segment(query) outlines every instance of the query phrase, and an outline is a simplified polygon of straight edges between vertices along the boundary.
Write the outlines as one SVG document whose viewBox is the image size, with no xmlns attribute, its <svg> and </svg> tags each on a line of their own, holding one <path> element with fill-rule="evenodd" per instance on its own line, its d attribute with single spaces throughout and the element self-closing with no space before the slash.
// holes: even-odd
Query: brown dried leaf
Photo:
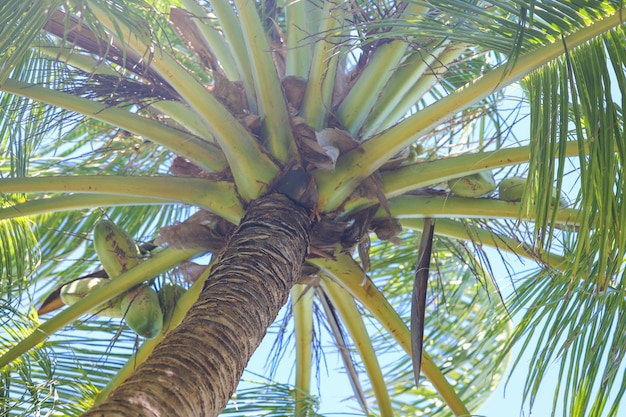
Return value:
<svg viewBox="0 0 626 417">
<path fill-rule="evenodd" d="M 301 77 L 293 76 L 286 76 L 282 81 L 282 85 L 284 93 L 289 105 L 295 109 L 295 110 L 299 110 L 302 104 L 306 90 L 307 85 L 307 81 Z"/>
<path fill-rule="evenodd" d="M 302 118 L 294 118 L 294 125 L 293 130 L 300 154 L 303 160 L 311 164 L 316 168 L 333 171 L 336 157 L 334 158 L 328 154 L 327 149 L 321 146 L 316 139 L 316 134 L 313 128 L 304 123 Z"/>
<path fill-rule="evenodd" d="M 249 113 L 242 117 L 241 121 L 244 126 L 251 132 L 256 134 L 260 131 L 261 125 L 261 117 L 255 114 Z"/>
<path fill-rule="evenodd" d="M 340 154 L 344 154 L 358 147 L 360 143 L 350 135 L 347 131 L 335 128 L 326 128 L 316 133 L 316 138 L 319 144 L 323 147 L 335 147 L 339 149 Z"/>
<path fill-rule="evenodd" d="M 217 252 L 223 248 L 226 242 L 226 234 L 222 233 L 222 229 L 227 227 L 221 223 L 228 223 L 207 211 L 201 210 L 193 215 L 182 223 L 178 223 L 170 226 L 164 227 L 159 230 L 159 236 L 154 240 L 155 244 L 168 246 L 182 249 L 189 248 L 198 248 L 213 252 Z"/>
<path fill-rule="evenodd" d="M 313 226 L 311 233 L 311 247 L 316 247 L 319 251 L 330 254 L 334 254 L 336 247 L 340 243 L 345 230 L 347 226 L 347 222 L 341 222 L 329 219 L 322 219 Z"/>
<path fill-rule="evenodd" d="M 228 78 L 218 72 L 214 72 L 214 86 L 212 90 L 213 94 L 235 115 L 243 116 L 249 112 L 247 97 L 242 83 L 238 81 L 233 82 L 227 79 Z"/>
<path fill-rule="evenodd" d="M 197 166 L 187 159 L 176 155 L 170 167 L 170 172 L 176 176 L 191 177 L 205 177 L 208 173 L 201 168 Z"/>
<path fill-rule="evenodd" d="M 205 271 L 208 265 L 203 265 L 199 264 L 189 261 L 184 261 L 178 265 L 178 271 L 182 277 L 186 282 L 195 282 Z"/>
<path fill-rule="evenodd" d="M 188 48 L 196 53 L 206 67 L 214 71 L 219 71 L 220 67 L 216 58 L 210 46 L 200 32 L 195 22 L 196 16 L 189 12 L 173 6 L 170 10 L 170 21 L 174 29 L 185 43 Z"/>
<path fill-rule="evenodd" d="M 302 165 L 298 161 L 293 161 L 286 166 L 281 174 L 276 180 L 275 185 L 275 189 L 305 207 L 309 208 L 313 208 L 317 202 L 318 196 L 316 185 L 311 176 Z"/>
<path fill-rule="evenodd" d="M 383 190 L 382 184 L 380 180 L 380 174 L 376 172 L 367 178 L 362 181 L 359 188 L 361 192 L 365 197 L 372 198 L 376 198 L 386 212 L 388 216 L 392 216 L 391 215 L 388 202 Z"/>
<path fill-rule="evenodd" d="M 270 45 L 273 60 L 277 73 L 279 77 L 284 77 L 286 70 L 286 53 L 285 49 L 281 43 L 273 42 Z"/>
<path fill-rule="evenodd" d="M 398 237 L 402 231 L 402 227 L 398 219 L 389 217 L 387 218 L 374 218 L 371 225 L 374 232 L 375 232 L 379 239 L 384 240 L 391 241 L 392 243 L 399 244 L 401 243 Z"/>
<path fill-rule="evenodd" d="M 369 232 L 372 219 L 378 209 L 378 206 L 372 206 L 358 212 L 353 215 L 352 220 L 342 236 L 341 241 L 344 252 L 351 253 L 355 246 L 364 241 L 365 238 Z"/>
</svg>

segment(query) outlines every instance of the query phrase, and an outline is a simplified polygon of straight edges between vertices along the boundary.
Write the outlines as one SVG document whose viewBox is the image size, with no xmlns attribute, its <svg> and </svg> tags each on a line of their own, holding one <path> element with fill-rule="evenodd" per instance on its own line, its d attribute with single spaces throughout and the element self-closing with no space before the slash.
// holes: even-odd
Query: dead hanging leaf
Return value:
<svg viewBox="0 0 626 417">
<path fill-rule="evenodd" d="M 340 154 L 344 154 L 358 147 L 360 143 L 350 135 L 347 131 L 335 128 L 326 128 L 316 133 L 316 138 L 319 144 L 323 147 L 328 147 L 332 146 L 338 148 Z"/>
<path fill-rule="evenodd" d="M 372 206 L 358 212 L 353 215 L 349 221 L 348 227 L 346 227 L 341 239 L 342 248 L 344 252 L 349 253 L 353 250 L 356 245 L 363 241 L 365 236 L 369 233 L 370 229 L 371 221 L 378 208 L 377 206 Z"/>
<path fill-rule="evenodd" d="M 185 282 L 195 282 L 205 271 L 208 266 L 199 264 L 189 261 L 185 261 L 180 263 L 177 268 L 180 275 L 181 275 Z"/>
<path fill-rule="evenodd" d="M 364 272 L 368 272 L 371 266 L 370 257 L 369 255 L 370 251 L 371 240 L 368 234 L 362 236 L 360 243 L 359 242 L 357 247 L 362 268 Z"/>
<path fill-rule="evenodd" d="M 293 76 L 286 76 L 282 81 L 282 85 L 285 96 L 289 105 L 294 109 L 296 115 L 302 104 L 306 90 L 307 85 L 307 81 L 301 77 Z"/>
<path fill-rule="evenodd" d="M 373 174 L 366 178 L 360 183 L 359 188 L 360 193 L 364 196 L 371 199 L 377 199 L 380 204 L 383 208 L 389 217 L 391 217 L 391 214 L 387 199 L 384 193 L 382 184 L 380 179 L 380 175 L 378 172 L 374 172 Z"/>
<path fill-rule="evenodd" d="M 232 82 L 225 76 L 218 72 L 214 72 L 214 84 L 212 92 L 232 113 L 238 116 L 243 116 L 249 112 L 247 97 L 242 83 L 238 81 Z"/>
<path fill-rule="evenodd" d="M 294 124 L 293 129 L 299 152 L 303 160 L 308 163 L 319 169 L 328 170 L 333 170 L 336 158 L 332 158 L 324 147 L 320 146 L 316 138 L 316 134 L 313 128 L 307 125 L 302 118 L 297 117 L 293 119 Z"/>
<path fill-rule="evenodd" d="M 394 218 L 389 217 L 385 218 L 376 218 L 372 220 L 371 226 L 373 230 L 376 234 L 379 239 L 389 241 L 395 244 L 399 244 L 401 243 L 398 237 L 402 231 L 402 227 L 399 221 Z"/>
<path fill-rule="evenodd" d="M 426 299 L 429 275 L 429 271 L 434 233 L 434 224 L 431 218 L 425 218 L 424 227 L 420 244 L 418 250 L 418 258 L 416 264 L 416 271 L 414 277 L 411 306 L 411 320 L 410 324 L 411 342 L 411 356 L 416 387 L 419 387 L 420 375 L 423 352 L 423 344 L 425 317 Z"/>
<path fill-rule="evenodd" d="M 176 176 L 191 177 L 203 177 L 208 173 L 201 168 L 197 166 L 187 159 L 176 155 L 170 167 L 170 172 Z"/>
<path fill-rule="evenodd" d="M 154 241 L 155 244 L 184 249 L 197 248 L 212 252 L 218 252 L 224 247 L 228 233 L 234 226 L 222 219 L 202 209 L 183 222 L 159 229 L 159 235 Z"/>
<path fill-rule="evenodd" d="M 283 170 L 279 177 L 276 179 L 274 188 L 281 193 L 296 201 L 306 208 L 313 208 L 317 202 L 318 196 L 316 185 L 313 179 L 299 161 L 291 161 Z"/>
</svg>

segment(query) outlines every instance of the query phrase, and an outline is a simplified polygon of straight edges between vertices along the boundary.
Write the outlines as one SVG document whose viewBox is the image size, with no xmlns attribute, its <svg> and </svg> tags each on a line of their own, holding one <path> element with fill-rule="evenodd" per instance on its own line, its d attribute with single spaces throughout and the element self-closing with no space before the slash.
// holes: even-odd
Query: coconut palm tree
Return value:
<svg viewBox="0 0 626 417">
<path fill-rule="evenodd" d="M 623 117 L 626 55 L 621 3 L 608 1 L 275 1 L 200 1 L 5 0 L 0 3 L 1 178 L 0 247 L 4 317 L 2 324 L 2 405 L 4 414 L 167 415 L 218 415 L 227 405 L 252 354 L 268 332 L 278 331 L 277 345 L 294 349 L 296 361 L 294 386 L 273 383 L 242 391 L 233 413 L 315 414 L 311 383 L 325 333 L 343 361 L 358 406 L 363 414 L 467 415 L 476 410 L 500 379 L 515 342 L 534 357 L 523 396 L 532 406 L 550 363 L 558 363 L 560 382 L 554 389 L 554 404 L 571 416 L 616 415 L 623 394 L 624 254 L 626 250 L 623 169 L 625 151 Z M 187 290 L 176 302 L 159 302 L 165 316 L 162 333 L 146 341 L 125 327 L 124 320 L 101 317 L 99 307 L 132 291 L 143 282 L 160 291 L 176 282 Z M 101 270 L 92 232 L 101 218 L 116 222 L 143 247 L 142 262 L 117 277 Z M 515 289 L 505 301 L 492 275 L 487 246 L 536 263 L 533 273 L 513 281 Z M 37 307 L 58 301 L 54 292 L 78 277 L 107 279 L 106 284 L 61 310 Z"/>
</svg>

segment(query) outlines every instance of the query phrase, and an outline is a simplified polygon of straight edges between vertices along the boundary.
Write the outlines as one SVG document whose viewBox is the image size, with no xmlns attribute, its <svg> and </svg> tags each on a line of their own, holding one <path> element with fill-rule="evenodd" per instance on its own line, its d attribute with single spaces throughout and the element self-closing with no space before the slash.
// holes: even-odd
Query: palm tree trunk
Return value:
<svg viewBox="0 0 626 417">
<path fill-rule="evenodd" d="M 290 289 L 300 276 L 302 264 L 308 251 L 310 222 L 308 212 L 281 194 L 272 194 L 252 203 L 243 219 L 215 264 L 199 298 L 179 327 L 170 332 L 132 376 L 111 393 L 106 400 L 89 411 L 85 416 L 215 416 L 221 412 L 234 392 L 244 368 L 282 306 L 286 303 Z"/>
</svg>

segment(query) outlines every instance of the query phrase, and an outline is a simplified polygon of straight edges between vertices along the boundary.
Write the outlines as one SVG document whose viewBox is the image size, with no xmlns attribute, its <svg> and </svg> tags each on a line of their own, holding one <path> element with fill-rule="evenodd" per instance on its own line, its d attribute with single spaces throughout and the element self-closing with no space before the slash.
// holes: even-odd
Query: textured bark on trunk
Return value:
<svg viewBox="0 0 626 417">
<path fill-rule="evenodd" d="M 199 298 L 181 324 L 169 334 L 130 378 L 113 391 L 105 401 L 92 409 L 84 416 L 160 416 L 215 416 L 221 412 L 231 397 L 250 357 L 258 346 L 282 306 L 286 303 L 290 289 L 300 276 L 302 264 L 307 253 L 309 242 L 310 220 L 307 211 L 280 194 L 272 194 L 252 204 L 215 264 Z"/>
</svg>

